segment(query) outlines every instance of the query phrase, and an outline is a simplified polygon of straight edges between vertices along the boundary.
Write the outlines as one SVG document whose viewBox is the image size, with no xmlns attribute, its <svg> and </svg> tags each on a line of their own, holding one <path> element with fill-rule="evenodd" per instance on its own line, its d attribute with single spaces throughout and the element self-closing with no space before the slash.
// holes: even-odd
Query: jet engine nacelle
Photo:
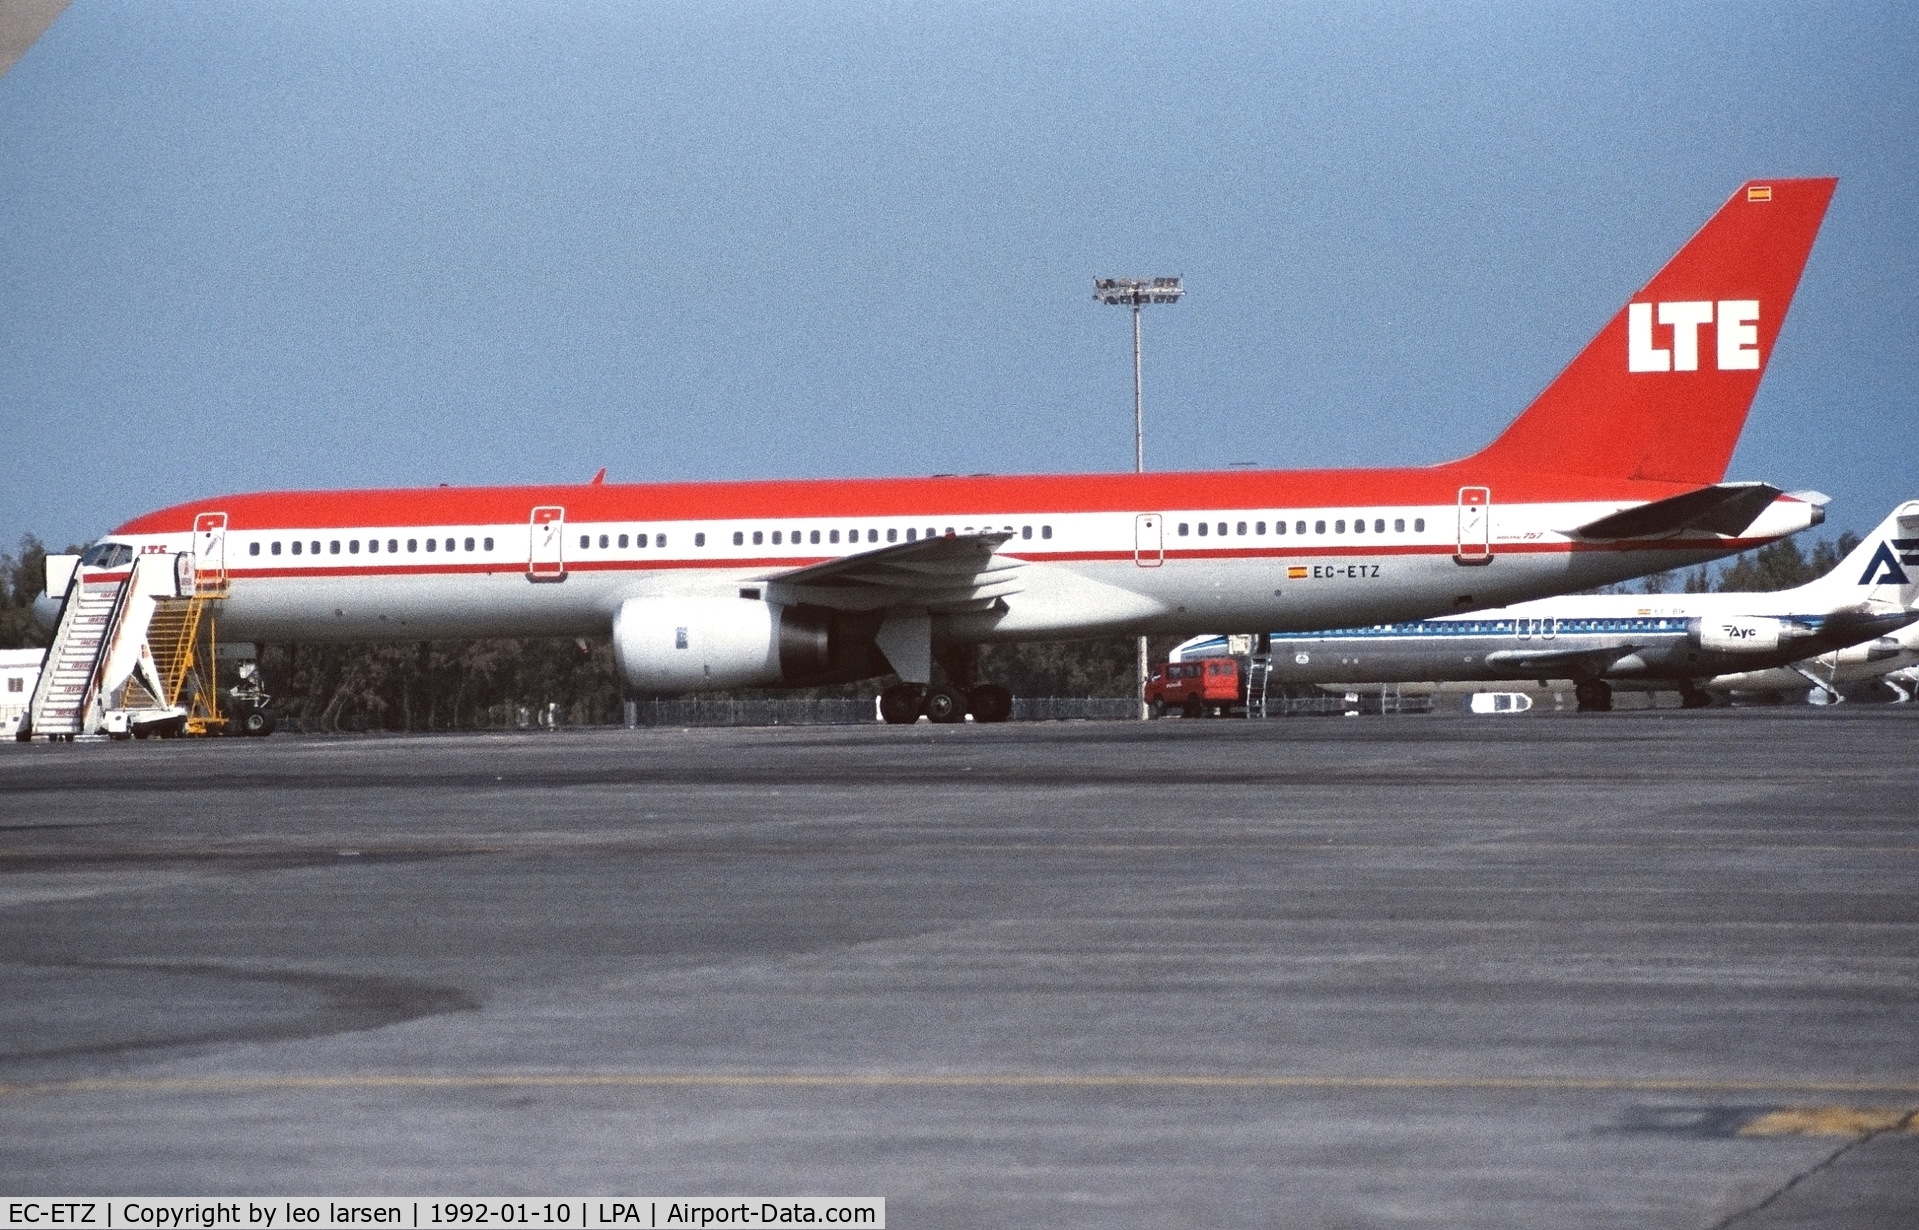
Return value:
<svg viewBox="0 0 1919 1230">
<path fill-rule="evenodd" d="M 1782 644 L 1810 635 L 1810 629 L 1794 621 L 1768 617 L 1709 616 L 1692 620 L 1691 636 L 1697 645 L 1706 650 L 1737 653 L 1767 653 L 1777 651 Z"/>
<path fill-rule="evenodd" d="M 620 671 L 632 686 L 645 692 L 674 693 L 743 686 L 773 686 L 806 682 L 826 674 L 832 665 L 834 632 L 831 614 L 820 609 L 778 606 L 763 601 L 734 598 L 633 598 L 622 604 L 614 618 L 612 643 Z"/>
</svg>

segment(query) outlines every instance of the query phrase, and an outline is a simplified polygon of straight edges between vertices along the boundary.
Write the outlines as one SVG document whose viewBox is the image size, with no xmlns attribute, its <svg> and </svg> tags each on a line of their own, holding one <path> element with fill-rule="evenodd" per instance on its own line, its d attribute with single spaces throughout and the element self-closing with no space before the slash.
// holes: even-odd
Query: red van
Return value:
<svg viewBox="0 0 1919 1230">
<path fill-rule="evenodd" d="M 1154 717 L 1164 717 L 1169 709 L 1178 708 L 1184 717 L 1225 716 L 1244 701 L 1241 670 L 1237 659 L 1230 657 L 1211 657 L 1175 663 L 1163 662 L 1156 665 L 1149 675 L 1146 691 L 1147 702 Z"/>
</svg>

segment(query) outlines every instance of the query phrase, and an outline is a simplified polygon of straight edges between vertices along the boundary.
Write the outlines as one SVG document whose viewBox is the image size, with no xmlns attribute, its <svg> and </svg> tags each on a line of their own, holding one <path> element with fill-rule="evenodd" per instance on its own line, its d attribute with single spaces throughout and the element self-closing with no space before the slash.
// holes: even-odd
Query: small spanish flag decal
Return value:
<svg viewBox="0 0 1919 1230">
<path fill-rule="evenodd" d="M 1772 187 L 1767 185 L 1755 185 L 1748 187 L 1746 196 L 1749 202 L 1769 202 L 1772 198 Z"/>
<path fill-rule="evenodd" d="M 1308 575 L 1308 568 L 1304 566 L 1289 566 L 1287 570 L 1288 579 L 1305 579 Z"/>
</svg>

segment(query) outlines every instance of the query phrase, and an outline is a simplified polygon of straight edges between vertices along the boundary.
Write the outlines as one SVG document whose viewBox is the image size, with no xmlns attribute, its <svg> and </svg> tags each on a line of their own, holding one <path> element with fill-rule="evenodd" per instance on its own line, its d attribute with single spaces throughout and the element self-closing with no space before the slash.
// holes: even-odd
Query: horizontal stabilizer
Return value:
<svg viewBox="0 0 1919 1230">
<path fill-rule="evenodd" d="M 1595 539 L 1639 538 L 1684 531 L 1701 531 L 1732 537 L 1739 537 L 1783 492 L 1765 483 L 1737 483 L 1716 485 L 1613 513 L 1577 528 L 1576 534 Z"/>
</svg>

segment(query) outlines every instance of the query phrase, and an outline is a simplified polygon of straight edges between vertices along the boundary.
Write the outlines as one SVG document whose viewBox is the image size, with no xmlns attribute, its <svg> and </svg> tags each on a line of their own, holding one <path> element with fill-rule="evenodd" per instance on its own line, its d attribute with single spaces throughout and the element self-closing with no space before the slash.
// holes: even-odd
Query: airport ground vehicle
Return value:
<svg viewBox="0 0 1919 1230">
<path fill-rule="evenodd" d="M 133 575 L 119 555 L 190 557 L 194 593 L 212 599 L 224 641 L 417 640 L 440 637 L 610 635 L 623 676 L 633 690 L 656 695 L 740 686 L 803 686 L 898 675 L 880 698 L 888 721 L 1004 720 L 1012 708 L 1006 688 L 976 676 L 974 649 L 985 643 L 1123 634 L 1190 634 L 1221 626 L 1305 630 L 1422 618 L 1560 593 L 1717 559 L 1819 523 L 1819 504 L 1764 484 L 1722 480 L 1837 181 L 1799 178 L 1746 183 L 1503 433 L 1478 453 L 1443 465 L 1379 469 L 613 485 L 596 479 L 578 486 L 255 493 L 196 500 L 132 519 L 102 541 L 109 555 L 80 569 L 82 586 L 109 587 Z M 99 707 L 68 706 L 68 724 Z M 111 669 L 84 688 L 127 678 Z"/>
<path fill-rule="evenodd" d="M 1182 661 L 1163 661 L 1153 667 L 1147 676 L 1146 701 L 1154 717 L 1162 717 L 1175 709 L 1185 717 L 1226 716 L 1245 702 L 1245 674 L 1237 657 L 1223 656 Z"/>
</svg>

